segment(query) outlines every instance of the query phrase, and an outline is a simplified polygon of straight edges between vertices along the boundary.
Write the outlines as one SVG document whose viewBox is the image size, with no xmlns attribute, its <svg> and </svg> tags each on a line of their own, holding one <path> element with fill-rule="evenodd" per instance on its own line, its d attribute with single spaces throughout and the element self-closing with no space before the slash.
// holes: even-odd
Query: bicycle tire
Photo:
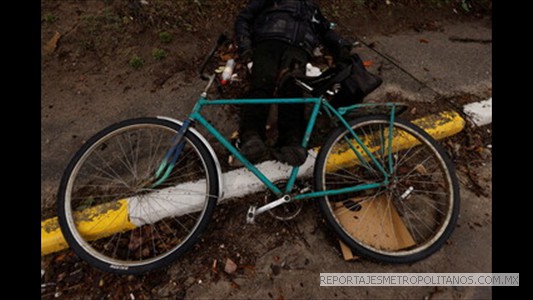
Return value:
<svg viewBox="0 0 533 300">
<path fill-rule="evenodd" d="M 189 131 L 184 134 L 185 145 L 181 156 L 167 180 L 156 188 L 149 180 L 172 143 L 172 139 L 181 126 L 173 122 L 156 118 L 141 118 L 127 120 L 111 125 L 90 138 L 77 152 L 71 160 L 62 177 L 58 193 L 58 219 L 63 236 L 76 254 L 91 265 L 105 271 L 121 274 L 140 274 L 168 265 L 192 247 L 206 228 L 213 214 L 219 192 L 217 170 L 213 157 L 201 140 Z M 90 236 L 81 226 L 81 214 L 109 205 L 117 207 L 117 202 L 127 206 L 119 214 L 125 214 L 127 208 L 127 217 L 108 217 L 108 224 L 100 218 L 90 229 L 102 227 L 97 236 Z M 195 208 L 191 203 L 180 202 L 180 198 L 189 202 L 192 196 L 196 202 Z M 121 229 L 113 231 L 112 226 L 117 226 Z M 185 185 L 192 182 L 197 185 Z"/>
<path fill-rule="evenodd" d="M 388 186 L 343 195 L 319 197 L 319 208 L 327 223 L 344 243 L 351 249 L 360 255 L 373 260 L 388 263 L 412 263 L 427 257 L 440 249 L 455 228 L 459 211 L 460 200 L 459 187 L 453 165 L 443 149 L 432 137 L 419 127 L 407 121 L 396 119 L 394 123 L 394 138 L 390 148 L 386 138 L 390 123 L 389 116 L 380 116 L 376 115 L 354 119 L 348 123 L 375 156 L 384 166 L 388 165 L 387 148 L 393 151 L 394 174 Z M 379 182 L 383 179 L 377 170 L 371 170 L 372 165 L 367 166 L 354 155 L 345 162 L 346 167 L 340 167 L 339 159 L 336 166 L 326 164 L 329 159 L 337 159 L 335 151 L 346 151 L 347 146 L 342 144 L 349 131 L 345 128 L 341 127 L 332 131 L 318 155 L 314 170 L 315 190 L 320 191 L 363 183 Z M 408 148 L 404 143 L 405 139 L 416 139 Z M 424 157 L 429 154 L 425 160 L 415 161 Z"/>
</svg>

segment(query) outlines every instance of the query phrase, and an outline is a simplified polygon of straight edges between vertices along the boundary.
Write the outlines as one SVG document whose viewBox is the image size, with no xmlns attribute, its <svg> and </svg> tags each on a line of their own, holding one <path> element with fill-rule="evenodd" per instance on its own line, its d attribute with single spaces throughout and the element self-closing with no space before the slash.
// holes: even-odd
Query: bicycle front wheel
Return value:
<svg viewBox="0 0 533 300">
<path fill-rule="evenodd" d="M 216 167 L 213 157 L 200 139 L 190 132 L 184 135 L 185 146 L 170 175 L 164 182 L 156 184 L 155 175 L 180 126 L 172 122 L 155 118 L 145 118 L 124 121 L 108 127 L 87 141 L 70 162 L 62 178 L 58 194 L 58 219 L 64 237 L 76 254 L 94 266 L 106 271 L 124 274 L 136 274 L 146 272 L 166 265 L 182 254 L 194 244 L 205 229 L 213 213 L 219 191 Z"/>
<path fill-rule="evenodd" d="M 327 222 L 345 244 L 360 255 L 379 261 L 390 263 L 410 263 L 425 258 L 439 249 L 450 235 L 456 224 L 459 208 L 459 188 L 454 169 L 449 159 L 437 142 L 422 129 L 407 121 L 396 120 L 391 129 L 389 116 L 371 116 L 352 120 L 349 124 L 371 155 L 367 155 L 346 128 L 339 128 L 331 134 L 319 153 L 315 167 L 315 187 L 317 191 L 328 191 L 354 187 L 360 185 L 367 185 L 364 190 L 327 196 L 319 199 L 319 207 Z M 372 184 L 383 182 L 385 178 L 383 171 L 389 174 L 389 182 L 384 186 L 372 188 Z"/>
</svg>

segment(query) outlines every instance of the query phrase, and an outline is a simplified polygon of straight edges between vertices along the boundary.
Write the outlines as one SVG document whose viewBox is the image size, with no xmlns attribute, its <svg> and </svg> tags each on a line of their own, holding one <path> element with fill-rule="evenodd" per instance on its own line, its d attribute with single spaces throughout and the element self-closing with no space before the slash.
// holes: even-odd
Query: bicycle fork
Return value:
<svg viewBox="0 0 533 300">
<path fill-rule="evenodd" d="M 167 180 L 174 167 L 184 148 L 185 143 L 184 136 L 189 127 L 193 122 L 189 119 L 184 121 L 182 126 L 174 138 L 172 145 L 165 155 L 162 161 L 159 166 L 158 170 L 156 171 L 154 179 L 156 182 L 152 184 L 151 189 L 161 184 Z"/>
</svg>

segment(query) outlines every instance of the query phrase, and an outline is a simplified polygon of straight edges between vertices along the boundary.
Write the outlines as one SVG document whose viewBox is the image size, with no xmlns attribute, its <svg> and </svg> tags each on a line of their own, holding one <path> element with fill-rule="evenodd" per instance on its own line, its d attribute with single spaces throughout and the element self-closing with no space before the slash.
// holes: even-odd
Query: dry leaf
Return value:
<svg viewBox="0 0 533 300">
<path fill-rule="evenodd" d="M 61 36 L 61 34 L 60 33 L 56 31 L 53 36 L 44 47 L 47 52 L 49 53 L 53 53 L 55 50 L 57 46 L 57 44 Z"/>
<path fill-rule="evenodd" d="M 363 63 L 364 67 L 368 68 L 369 67 L 373 65 L 375 63 L 372 61 L 364 61 Z"/>
<path fill-rule="evenodd" d="M 234 273 L 237 269 L 237 267 L 236 263 L 231 260 L 232 259 L 227 258 L 224 270 L 226 273 L 230 274 Z"/>
</svg>

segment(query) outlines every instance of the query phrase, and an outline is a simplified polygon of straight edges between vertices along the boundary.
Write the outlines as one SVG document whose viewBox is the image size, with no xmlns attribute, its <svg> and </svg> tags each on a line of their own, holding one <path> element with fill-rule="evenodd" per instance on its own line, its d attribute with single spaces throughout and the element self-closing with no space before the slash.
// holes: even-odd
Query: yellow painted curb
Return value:
<svg viewBox="0 0 533 300">
<path fill-rule="evenodd" d="M 464 119 L 460 115 L 460 114 L 454 111 L 446 111 L 431 115 L 418 119 L 412 121 L 412 123 L 420 127 L 426 131 L 430 135 L 435 139 L 438 140 L 454 135 L 462 131 L 466 123 Z"/>
<path fill-rule="evenodd" d="M 108 236 L 118 232 L 130 230 L 137 227 L 129 220 L 128 211 L 128 201 L 124 199 L 114 202 L 112 202 L 87 209 L 75 214 L 75 221 L 82 235 L 88 240 L 94 240 Z M 422 128 L 435 139 L 441 139 L 458 133 L 465 127 L 465 121 L 457 112 L 447 111 L 417 119 L 412 122 Z M 45 255 L 68 248 L 68 246 L 62 234 L 56 217 L 45 220 L 41 222 L 41 255 Z M 337 163 L 341 164 L 347 159 L 353 159 L 353 157 L 339 155 L 340 159 Z M 410 147 L 409 142 L 405 140 L 400 148 Z"/>
<path fill-rule="evenodd" d="M 457 113 L 452 111 L 448 111 L 415 120 L 411 122 L 423 129 L 435 139 L 441 139 L 455 134 L 461 131 L 465 125 L 465 120 Z M 327 163 L 327 171 L 333 171 L 340 168 L 351 166 L 359 162 L 355 152 L 346 145 L 341 148 L 335 150 L 329 157 Z M 396 131 L 393 137 L 393 144 L 392 153 L 415 146 L 420 142 L 412 135 L 407 136 L 398 134 Z M 378 144 L 371 139 L 378 139 L 378 136 L 370 136 L 361 142 L 366 145 L 371 153 L 380 150 L 369 146 Z M 360 146 L 354 142 L 356 150 L 361 154 L 361 159 L 365 160 L 369 160 L 369 158 Z M 386 128 L 383 133 L 387 136 L 389 131 Z"/>
<path fill-rule="evenodd" d="M 81 235 L 87 240 L 96 240 L 100 238 L 106 237 L 118 232 L 129 230 L 137 227 L 130 222 L 128 214 L 128 200 L 119 200 L 89 208 L 74 214 L 75 222 Z M 65 240 L 59 227 L 57 216 L 46 220 L 41 223 L 41 255 L 45 255 L 51 253 L 68 248 L 68 245 Z"/>
<path fill-rule="evenodd" d="M 45 255 L 68 248 L 68 245 L 63 236 L 59 227 L 58 218 L 54 217 L 41 222 L 41 255 Z"/>
</svg>

